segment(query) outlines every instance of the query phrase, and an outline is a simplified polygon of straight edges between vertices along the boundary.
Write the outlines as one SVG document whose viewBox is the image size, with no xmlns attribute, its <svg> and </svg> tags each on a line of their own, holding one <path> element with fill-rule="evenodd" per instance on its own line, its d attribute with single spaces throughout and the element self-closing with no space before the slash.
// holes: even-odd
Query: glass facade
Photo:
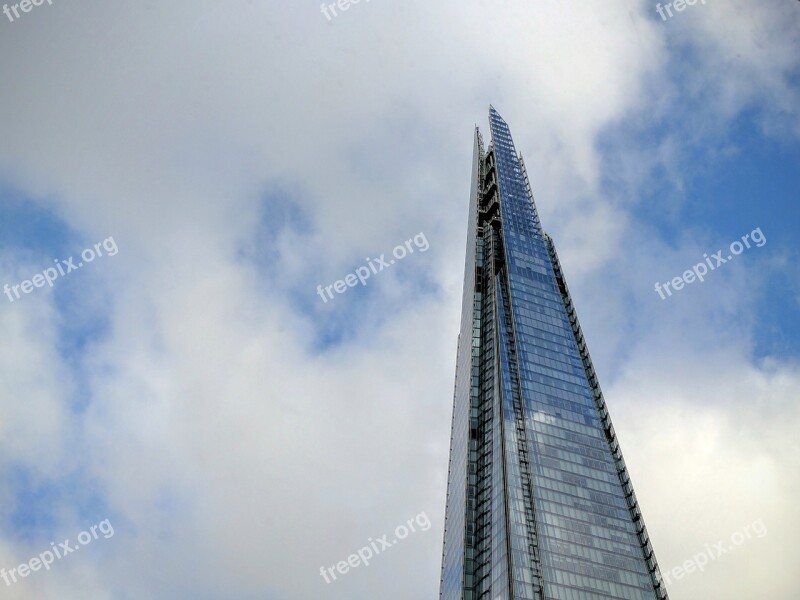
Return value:
<svg viewBox="0 0 800 600">
<path fill-rule="evenodd" d="M 490 107 L 491 144 L 486 148 L 476 128 L 461 326 L 458 342 L 440 600 L 662 600 L 668 598 L 557 256 L 553 242 L 541 228 L 524 164 L 517 154 L 506 122 Z"/>
</svg>

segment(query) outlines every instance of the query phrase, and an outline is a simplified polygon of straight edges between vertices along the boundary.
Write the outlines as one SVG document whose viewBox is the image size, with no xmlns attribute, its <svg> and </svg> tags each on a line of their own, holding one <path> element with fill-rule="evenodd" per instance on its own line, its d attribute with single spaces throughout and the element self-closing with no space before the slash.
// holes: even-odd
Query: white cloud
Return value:
<svg viewBox="0 0 800 600">
<path fill-rule="evenodd" d="M 3 370 L 15 375 L 0 402 L 3 417 L 17 434 L 3 434 L 25 457 L 34 453 L 27 445 L 53 442 L 70 425 L 90 450 L 85 467 L 116 516 L 117 535 L 94 564 L 77 556 L 12 591 L 20 599 L 71 595 L 91 584 L 93 597 L 372 598 L 390 582 L 392 598 L 421 598 L 436 594 L 473 126 L 492 101 L 510 124 L 525 157 L 545 226 L 554 233 L 569 275 L 608 265 L 626 252 L 624 237 L 639 225 L 627 211 L 659 159 L 640 156 L 640 145 L 611 149 L 622 166 L 620 193 L 597 200 L 605 157 L 597 150 L 598 135 L 652 108 L 663 118 L 678 89 L 668 69 L 670 32 L 682 26 L 695 44 L 700 32 L 710 46 L 699 79 L 732 51 L 726 36 L 733 29 L 749 69 L 715 74 L 714 89 L 727 89 L 720 124 L 751 103 L 770 101 L 773 124 L 795 93 L 786 84 L 796 59 L 771 60 L 794 44 L 776 8 L 683 13 L 685 25 L 653 21 L 649 6 L 593 3 L 569 11 L 559 2 L 381 2 L 360 5 L 328 23 L 315 5 L 187 2 L 123 7 L 89 3 L 56 6 L 5 28 L 0 42 L 1 93 L 9 117 L 0 121 L 0 164 L 15 184 L 51 207 L 89 240 L 114 235 L 121 251 L 104 273 L 111 326 L 109 339 L 88 347 L 83 359 L 93 400 L 84 416 L 68 416 L 52 306 L 42 299 L 23 308 L 46 316 L 32 339 L 20 323 L 32 318 L 5 308 L 3 334 L 18 351 L 4 353 Z M 744 424 L 724 398 L 743 388 L 783 407 L 795 418 L 786 385 L 797 373 L 785 364 L 769 372 L 751 365 L 745 352 L 717 371 L 691 370 L 682 345 L 642 345 L 647 380 L 627 376 L 614 384 L 610 401 L 661 560 L 679 560 L 703 536 L 738 529 L 742 517 L 775 522 L 760 555 L 756 542 L 740 551 L 753 568 L 729 573 L 730 586 L 765 585 L 762 570 L 785 543 L 777 525 L 789 510 L 783 446 L 739 435 Z M 405 276 L 423 267 L 409 260 L 336 301 L 341 315 L 368 293 L 363 316 L 348 314 L 349 342 L 324 352 L 318 348 L 313 312 L 291 304 L 297 290 L 308 289 L 309 305 L 322 309 L 313 290 L 422 229 L 432 244 L 424 263 L 441 289 L 412 301 L 400 291 Z M 435 521 L 433 528 L 327 587 L 318 572 L 423 510 Z M 257 269 L 236 254 L 258 232 L 279 237 L 268 286 Z M 281 230 L 264 196 L 286 195 L 311 221 L 310 231 Z M 659 472 L 675 472 L 690 461 L 674 451 L 679 442 L 704 459 L 665 492 L 641 464 L 655 464 Z M 688 385 L 631 409 L 632 418 L 613 408 L 645 393 L 654 396 L 653 382 L 682 376 Z M 625 286 L 600 308 L 578 303 L 585 325 L 601 310 L 625 319 L 626 296 L 637 291 Z M 682 497 L 708 528 L 677 527 L 670 511 Z M 651 271 L 662 248 L 658 240 L 642 235 L 641 272 Z M 749 19 L 775 41 L 769 52 L 757 52 L 759 37 L 747 37 Z M 28 548 L 10 544 L 0 550 L 4 565 L 24 560 Z M 687 151 L 679 135 L 656 147 L 659 158 Z M 711 573 L 685 581 L 686 589 L 716 589 Z M 636 330 L 645 340 L 670 322 L 655 310 L 653 328 Z M 48 453 L 39 467 L 58 470 L 65 448 Z M 759 423 L 779 435 L 791 426 L 776 416 Z M 722 511 L 702 503 L 718 491 L 730 499 Z M 746 494 L 745 471 L 759 473 L 761 489 Z M 770 598 L 789 599 L 772 572 Z M 756 72 L 762 85 L 756 93 L 742 93 Z M 74 514 L 61 520 L 69 528 L 86 526 Z M 614 368 L 627 374 L 639 363 L 632 359 Z M 717 103 L 700 109 L 699 119 L 719 111 Z M 711 15 L 720 15 L 726 29 L 711 28 Z"/>
</svg>

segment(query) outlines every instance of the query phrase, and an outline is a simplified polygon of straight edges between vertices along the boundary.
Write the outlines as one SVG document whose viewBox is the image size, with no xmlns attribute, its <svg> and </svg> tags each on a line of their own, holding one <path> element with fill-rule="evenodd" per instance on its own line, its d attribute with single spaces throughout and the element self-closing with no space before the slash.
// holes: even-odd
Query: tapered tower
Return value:
<svg viewBox="0 0 800 600">
<path fill-rule="evenodd" d="M 491 144 L 485 148 L 479 129 L 475 133 L 461 327 L 458 342 L 440 600 L 662 600 L 668 598 L 552 240 L 542 230 L 522 158 L 516 152 L 507 123 L 490 107 Z"/>
</svg>

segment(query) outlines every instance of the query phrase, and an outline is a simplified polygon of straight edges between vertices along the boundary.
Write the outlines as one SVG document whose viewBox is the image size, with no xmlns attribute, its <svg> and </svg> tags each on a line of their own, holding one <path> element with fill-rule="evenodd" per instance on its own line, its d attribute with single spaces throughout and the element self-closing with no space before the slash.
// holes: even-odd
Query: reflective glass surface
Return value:
<svg viewBox="0 0 800 600">
<path fill-rule="evenodd" d="M 461 329 L 458 348 L 441 592 L 443 600 L 551 600 L 653 600 L 667 597 L 652 571 L 657 569 L 631 486 L 552 243 L 543 232 L 522 163 L 515 150 L 508 126 L 492 107 L 490 111 L 491 144 L 486 151 L 476 130 Z"/>
</svg>

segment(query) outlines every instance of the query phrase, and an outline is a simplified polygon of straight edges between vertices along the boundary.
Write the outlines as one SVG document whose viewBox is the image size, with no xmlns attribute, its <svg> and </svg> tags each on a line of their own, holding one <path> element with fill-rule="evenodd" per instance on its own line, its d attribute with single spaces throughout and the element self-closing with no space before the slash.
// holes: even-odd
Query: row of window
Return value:
<svg viewBox="0 0 800 600">
<path fill-rule="evenodd" d="M 542 467 L 537 474 L 537 479 L 539 475 L 547 478 L 554 479 L 559 479 L 567 483 L 584 487 L 587 489 L 611 494 L 615 494 L 619 492 L 619 481 L 611 483 L 593 478 L 580 476 L 562 470 L 558 470 Z"/>
<path fill-rule="evenodd" d="M 557 600 L 615 600 L 622 598 L 629 600 L 656 600 L 653 589 L 634 588 L 616 583 L 610 583 L 601 590 L 595 585 L 581 585 L 586 578 L 565 576 L 558 578 L 559 584 L 547 586 L 548 599 Z"/>
<path fill-rule="evenodd" d="M 635 558 L 642 556 L 641 548 L 632 541 L 619 541 L 601 537 L 597 537 L 565 529 L 547 524 L 541 524 L 541 526 L 537 525 L 544 551 L 548 550 L 554 542 L 577 544 L 586 547 L 615 553 L 619 555 Z"/>
</svg>

